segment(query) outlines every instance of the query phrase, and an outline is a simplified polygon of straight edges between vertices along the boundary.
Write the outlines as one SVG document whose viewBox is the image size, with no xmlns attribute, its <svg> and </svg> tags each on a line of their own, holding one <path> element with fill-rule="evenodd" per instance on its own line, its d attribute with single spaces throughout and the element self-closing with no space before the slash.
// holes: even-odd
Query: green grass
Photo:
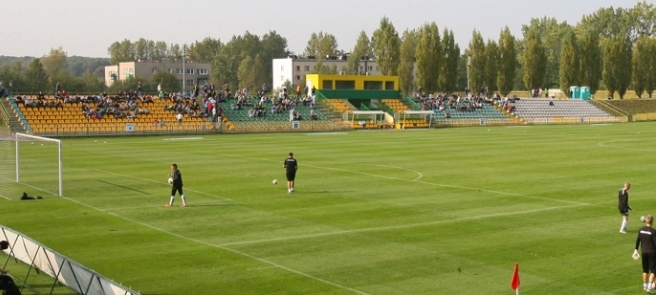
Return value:
<svg viewBox="0 0 656 295">
<path fill-rule="evenodd" d="M 82 138 L 64 139 L 64 198 L 46 195 L 42 201 L 0 200 L 3 209 L 1 223 L 36 240 L 107 277 L 148 294 L 513 294 L 509 284 L 515 262 L 519 262 L 522 294 L 634 294 L 642 292 L 640 263 L 631 260 L 640 215 L 656 213 L 653 206 L 656 124 L 652 123 L 603 125 L 493 127 L 395 131 L 365 131 L 321 134 L 315 133 L 253 134 L 160 137 Z M 174 208 L 164 208 L 171 188 L 165 182 L 172 162 L 178 163 L 183 176 L 189 207 L 180 209 L 178 196 Z M 625 181 L 632 182 L 630 202 L 633 207 L 628 235 L 618 234 L 621 218 L 617 210 L 617 192 Z M 295 194 L 287 195 L 282 164 L 288 152 L 293 151 L 300 164 Z"/>
</svg>

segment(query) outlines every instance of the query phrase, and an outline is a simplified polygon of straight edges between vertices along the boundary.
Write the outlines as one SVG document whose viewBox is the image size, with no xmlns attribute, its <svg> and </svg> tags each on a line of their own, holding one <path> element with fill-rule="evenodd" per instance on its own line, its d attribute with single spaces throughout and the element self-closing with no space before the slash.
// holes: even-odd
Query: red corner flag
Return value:
<svg viewBox="0 0 656 295">
<path fill-rule="evenodd" d="M 518 267 L 518 263 L 516 263 L 511 281 L 511 288 L 516 291 L 517 291 L 520 285 L 519 271 Z"/>
</svg>

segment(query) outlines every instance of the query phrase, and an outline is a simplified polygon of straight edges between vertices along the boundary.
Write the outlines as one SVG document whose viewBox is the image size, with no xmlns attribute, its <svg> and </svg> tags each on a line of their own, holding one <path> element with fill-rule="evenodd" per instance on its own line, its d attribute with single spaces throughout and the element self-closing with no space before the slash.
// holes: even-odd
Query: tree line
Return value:
<svg viewBox="0 0 656 295">
<path fill-rule="evenodd" d="M 653 4 L 643 1 L 630 8 L 602 8 L 591 14 L 583 16 L 579 24 L 573 25 L 546 17 L 532 19 L 529 24 L 522 25 L 522 37 L 513 36 L 508 27 L 501 29 L 498 39 L 485 40 L 477 30 L 473 30 L 471 40 L 466 48 L 462 49 L 455 42 L 453 32 L 447 28 L 440 29 L 434 21 L 415 29 L 407 29 L 401 35 L 387 17 L 382 18 L 377 29 L 369 36 L 366 31 L 361 31 L 352 50 L 340 50 L 335 35 L 322 31 L 311 35 L 302 55 L 315 57 L 317 61 L 315 68 L 317 73 L 335 73 L 344 71 L 350 74 L 361 74 L 358 61 L 362 58 L 374 58 L 383 75 L 399 75 L 402 92 L 409 93 L 421 86 L 426 92 L 442 92 L 461 91 L 467 87 L 475 92 L 482 88 L 505 95 L 512 90 L 559 88 L 568 95 L 570 86 L 589 86 L 592 92 L 601 89 L 624 96 L 630 87 L 638 93 L 653 93 L 656 83 L 656 10 Z M 272 80 L 272 59 L 295 54 L 288 49 L 287 40 L 273 30 L 260 37 L 247 31 L 242 35 L 234 36 L 226 42 L 209 37 L 189 45 L 185 54 L 189 60 L 210 63 L 212 67 L 212 82 L 219 85 L 227 85 L 233 89 L 244 87 L 255 88 Z M 132 90 L 139 81 L 148 91 L 163 83 L 178 88 L 176 75 L 167 73 L 158 73 L 149 81 L 137 78 L 115 84 L 107 90 L 98 72 L 99 63 L 91 63 L 83 73 L 78 69 L 74 75 L 70 69 L 71 60 L 60 47 L 41 57 L 31 60 L 28 66 L 24 66 L 25 61 L 18 60 L 3 64 L 0 70 L 0 81 L 11 81 L 15 89 L 30 91 L 53 88 L 57 81 L 73 91 L 86 92 Z M 108 46 L 109 63 L 140 60 L 180 60 L 185 52 L 184 45 L 141 38 L 134 42 L 126 39 Z M 325 56 L 349 55 L 347 65 L 340 69 L 327 67 L 323 63 Z"/>
</svg>

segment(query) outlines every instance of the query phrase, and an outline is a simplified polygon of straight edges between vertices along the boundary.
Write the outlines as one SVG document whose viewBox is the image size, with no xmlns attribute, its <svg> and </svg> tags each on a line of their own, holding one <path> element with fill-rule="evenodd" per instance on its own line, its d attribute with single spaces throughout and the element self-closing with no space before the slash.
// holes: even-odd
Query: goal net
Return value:
<svg viewBox="0 0 656 295">
<path fill-rule="evenodd" d="M 19 133 L 13 134 L 0 134 L 0 150 L 2 154 L 0 158 L 0 196 L 10 199 L 19 198 L 25 192 L 32 196 L 48 194 L 59 196 L 63 196 L 62 161 L 62 149 L 60 140 Z"/>
</svg>

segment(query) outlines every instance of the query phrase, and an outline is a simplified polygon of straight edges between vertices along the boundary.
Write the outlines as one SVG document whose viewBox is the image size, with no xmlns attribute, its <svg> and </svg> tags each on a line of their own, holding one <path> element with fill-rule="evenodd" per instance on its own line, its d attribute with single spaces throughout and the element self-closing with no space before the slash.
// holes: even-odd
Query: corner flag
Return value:
<svg viewBox="0 0 656 295">
<path fill-rule="evenodd" d="M 518 263 L 516 263 L 511 281 L 511 288 L 516 291 L 516 294 L 518 294 L 518 289 L 520 285 L 520 280 L 518 271 Z"/>
</svg>

